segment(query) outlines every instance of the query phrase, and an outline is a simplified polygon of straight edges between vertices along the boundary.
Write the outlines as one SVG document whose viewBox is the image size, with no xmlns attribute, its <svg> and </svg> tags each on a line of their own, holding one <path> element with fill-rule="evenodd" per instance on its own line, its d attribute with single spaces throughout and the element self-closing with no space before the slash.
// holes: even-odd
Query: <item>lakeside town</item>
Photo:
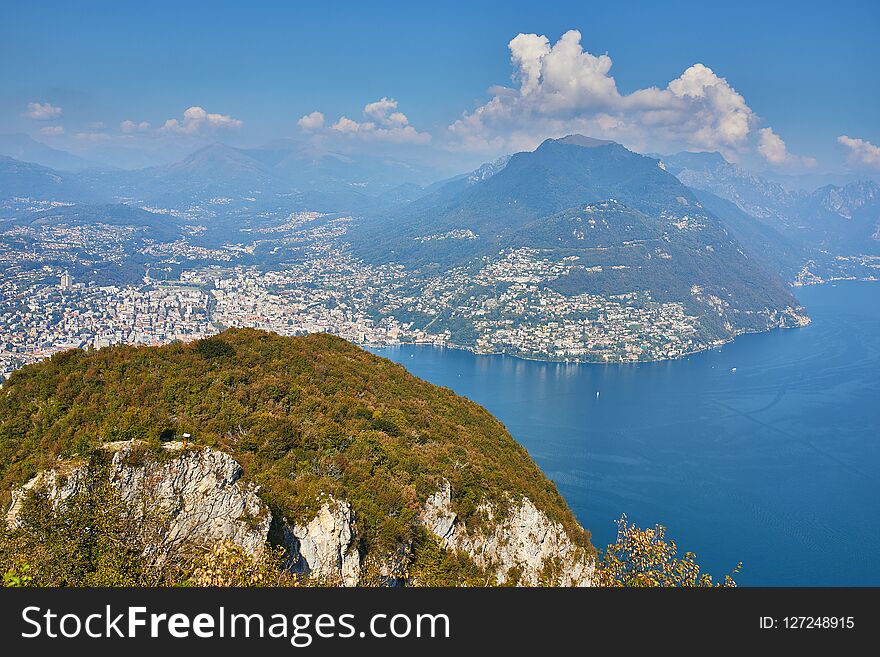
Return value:
<svg viewBox="0 0 880 657">
<path fill-rule="evenodd" d="M 342 239 L 352 218 L 297 211 L 281 219 L 239 230 L 247 243 L 201 244 L 204 226 L 188 223 L 183 234 L 165 242 L 144 237 L 146 232 L 130 226 L 93 225 L 11 226 L 0 233 L 0 264 L 6 273 L 0 280 L 0 377 L 4 378 L 17 368 L 71 348 L 99 348 L 115 344 L 152 345 L 200 339 L 231 327 L 255 327 L 288 336 L 326 331 L 367 347 L 409 342 L 466 348 L 477 353 L 504 353 L 529 358 L 564 361 L 623 362 L 676 358 L 717 344 L 699 339 L 699 322 L 681 303 L 659 302 L 643 289 L 612 295 L 586 294 L 564 295 L 547 284 L 582 266 L 574 256 L 554 260 L 535 248 L 510 249 L 434 276 L 415 276 L 398 264 L 373 265 L 353 258 Z M 101 276 L 75 275 L 68 270 L 100 266 L 132 270 L 132 254 L 136 255 L 142 275 L 110 283 Z M 848 266 L 875 272 L 880 263 L 865 257 L 839 260 L 843 273 Z M 826 280 L 806 267 L 794 284 L 815 284 Z M 269 245 L 275 258 L 270 266 L 253 255 Z M 473 239 L 472 234 L 453 234 L 443 239 Z"/>
<path fill-rule="evenodd" d="M 242 231 L 255 242 L 211 248 L 192 243 L 191 236 L 201 232 L 194 226 L 189 235 L 169 242 L 143 240 L 135 228 L 100 225 L 89 226 L 11 227 L 4 232 L 0 261 L 6 272 L 0 283 L 0 376 L 64 350 L 75 348 L 100 348 L 114 344 L 151 345 L 199 339 L 230 327 L 255 327 L 290 336 L 325 331 L 363 345 L 377 346 L 407 342 L 466 347 L 481 353 L 503 353 L 563 360 L 627 360 L 670 358 L 695 349 L 695 322 L 679 304 L 657 303 L 640 291 L 608 297 L 593 295 L 565 296 L 541 284 L 564 274 L 573 263 L 548 261 L 533 249 L 513 249 L 474 268 L 458 267 L 444 276 L 415 279 L 400 265 L 372 265 L 354 259 L 339 240 L 350 218 L 327 218 L 317 213 L 293 213 L 279 224 Z M 72 275 L 66 266 L 125 261 L 133 245 L 139 255 L 151 259 L 141 280 L 112 284 Z M 243 263 L 260 243 L 270 242 L 297 255 L 278 267 Z M 180 269 L 175 279 L 150 277 L 171 263 Z M 11 248 L 8 241 L 27 239 L 31 249 Z M 457 334 L 473 337 L 468 342 L 454 341 L 452 326 L 458 324 Z"/>
</svg>

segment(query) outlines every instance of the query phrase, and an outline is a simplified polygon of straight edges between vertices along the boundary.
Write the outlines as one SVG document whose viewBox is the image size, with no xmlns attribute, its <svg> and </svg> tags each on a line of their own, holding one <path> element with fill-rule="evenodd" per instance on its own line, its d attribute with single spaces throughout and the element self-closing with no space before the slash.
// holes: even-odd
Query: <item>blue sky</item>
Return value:
<svg viewBox="0 0 880 657">
<path fill-rule="evenodd" d="M 637 150 L 719 150 L 743 163 L 785 171 L 862 169 L 874 171 L 880 166 L 878 121 L 880 42 L 880 2 L 580 2 L 362 3 L 201 2 L 105 3 L 5 3 L 0 12 L 0 132 L 25 132 L 53 146 L 80 153 L 126 159 L 118 153 L 146 153 L 144 160 L 171 158 L 205 141 L 218 140 L 246 146 L 285 136 L 327 148 L 384 152 L 450 167 L 465 167 L 571 129 L 616 139 Z M 320 112 L 324 121 L 296 123 L 311 112 Z M 534 36 L 509 45 L 519 33 Z"/>
</svg>

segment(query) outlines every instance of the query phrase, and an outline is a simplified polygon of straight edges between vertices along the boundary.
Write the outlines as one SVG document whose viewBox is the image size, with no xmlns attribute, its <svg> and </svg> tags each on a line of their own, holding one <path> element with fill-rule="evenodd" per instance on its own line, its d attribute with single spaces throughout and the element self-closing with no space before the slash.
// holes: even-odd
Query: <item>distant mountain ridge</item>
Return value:
<svg viewBox="0 0 880 657">
<path fill-rule="evenodd" d="M 291 205 L 299 209 L 350 212 L 378 211 L 391 205 L 410 200 L 418 195 L 411 186 L 429 183 L 433 178 L 430 171 L 385 157 L 360 156 L 356 159 L 344 154 L 318 150 L 290 140 L 278 140 L 257 148 L 238 148 L 217 142 L 203 146 L 182 159 L 173 163 L 130 170 L 89 168 L 84 160 L 51 148 L 24 135 L 14 135 L 7 139 L 0 137 L 0 153 L 8 151 L 12 158 L 24 164 L 37 162 L 68 183 L 64 192 L 69 196 L 112 202 L 122 200 L 181 209 L 217 198 L 225 198 L 233 209 L 243 206 Z M 12 169 L 7 165 L 5 175 L 0 181 L 0 199 L 19 194 L 19 189 L 51 195 L 52 188 L 24 181 L 20 185 L 10 177 Z M 407 192 L 401 196 L 391 191 L 400 190 L 401 185 L 409 185 Z"/>
<path fill-rule="evenodd" d="M 781 212 L 796 203 L 796 196 L 786 190 L 781 184 L 772 182 L 729 162 L 719 152 L 683 152 L 670 156 L 663 156 L 662 160 L 670 173 L 679 178 L 686 186 L 711 192 L 734 203 L 744 211 L 755 217 L 761 218 L 786 216 Z"/>
<path fill-rule="evenodd" d="M 37 141 L 24 133 L 0 134 L 0 154 L 25 162 L 29 162 L 62 171 L 81 171 L 90 165 L 85 159 L 62 150 L 56 149 Z"/>
<path fill-rule="evenodd" d="M 880 186 L 874 180 L 862 180 L 839 185 L 826 185 L 811 192 L 787 190 L 782 184 L 764 178 L 727 161 L 718 153 L 696 153 L 685 152 L 662 157 L 669 171 L 689 187 L 708 192 L 734 203 L 740 210 L 763 222 L 805 249 L 822 249 L 850 255 L 859 253 L 880 254 Z"/>
<path fill-rule="evenodd" d="M 85 189 L 78 183 L 73 175 L 60 172 L 41 165 L 22 161 L 0 154 L 0 199 L 16 197 L 60 200 L 65 201 L 84 197 L 88 195 Z"/>
</svg>

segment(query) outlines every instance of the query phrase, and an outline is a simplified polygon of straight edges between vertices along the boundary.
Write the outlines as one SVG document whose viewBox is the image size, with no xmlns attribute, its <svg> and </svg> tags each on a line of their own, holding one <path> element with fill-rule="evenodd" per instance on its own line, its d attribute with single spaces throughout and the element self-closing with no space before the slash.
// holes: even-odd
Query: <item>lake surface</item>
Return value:
<svg viewBox="0 0 880 657">
<path fill-rule="evenodd" d="M 480 356 L 459 350 L 417 346 L 384 347 L 373 351 L 405 365 L 414 374 L 477 401 L 497 416 L 555 483 L 582 524 L 592 531 L 594 544 L 603 549 L 616 536 L 613 520 L 623 513 L 640 525 L 665 524 L 681 550 L 695 551 L 699 562 L 714 576 L 723 576 L 741 560 L 745 565 L 737 580 L 741 585 L 880 585 L 880 284 L 850 282 L 796 290 L 814 321 L 809 327 L 742 336 L 727 346 L 677 361 L 618 365 L 581 365 L 532 362 L 504 356 Z"/>
</svg>

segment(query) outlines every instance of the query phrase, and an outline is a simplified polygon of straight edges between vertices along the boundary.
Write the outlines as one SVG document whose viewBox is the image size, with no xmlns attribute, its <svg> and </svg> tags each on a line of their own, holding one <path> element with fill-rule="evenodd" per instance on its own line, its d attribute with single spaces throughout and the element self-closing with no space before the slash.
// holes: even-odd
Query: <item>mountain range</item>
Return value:
<svg viewBox="0 0 880 657">
<path fill-rule="evenodd" d="M 762 222 L 807 251 L 818 250 L 849 255 L 860 253 L 880 255 L 880 186 L 874 180 L 859 180 L 840 185 L 825 185 L 812 191 L 790 190 L 779 183 L 768 180 L 728 162 L 719 153 L 679 153 L 661 158 L 664 165 L 686 185 L 694 189 L 711 193 L 734 204 L 739 209 Z"/>
<path fill-rule="evenodd" d="M 292 205 L 298 208 L 384 216 L 395 207 L 418 201 L 405 211 L 411 221 L 423 221 L 422 212 L 440 212 L 430 220 L 439 225 L 456 211 L 457 195 L 487 181 L 512 164 L 504 183 L 513 181 L 527 152 L 506 156 L 463 175 L 431 184 L 432 172 L 387 158 L 351 157 L 343 154 L 310 150 L 291 140 L 278 140 L 257 148 L 243 149 L 216 143 L 203 147 L 181 160 L 165 165 L 133 170 L 101 169 L 72 154 L 54 149 L 23 134 L 0 135 L 0 198 L 16 196 L 92 202 L 132 202 L 186 209 L 196 202 L 222 198 L 236 210 L 239 206 Z M 878 184 L 871 180 L 855 180 L 839 185 L 825 185 L 810 191 L 792 188 L 744 169 L 725 160 L 719 153 L 680 153 L 655 157 L 687 187 L 722 198 L 799 244 L 809 248 L 875 253 L 878 246 Z M 546 180 L 546 191 L 507 205 L 511 197 L 499 182 L 471 193 L 487 202 L 486 213 L 506 212 L 514 225 L 520 217 L 534 217 L 600 198 L 606 190 L 614 199 L 616 175 L 623 186 L 627 177 L 637 174 L 613 167 L 634 166 L 635 159 L 619 164 L 605 151 L 606 161 L 595 163 L 593 171 L 572 185 L 572 180 Z M 593 148 L 613 143 L 571 135 L 554 143 Z M 650 201 L 652 189 L 634 190 L 636 200 L 616 199 L 634 207 Z M 550 154 L 546 145 L 536 151 L 540 158 Z M 531 178 L 527 187 L 542 185 Z M 405 224 L 395 217 L 394 226 Z"/>
<path fill-rule="evenodd" d="M 432 180 L 430 171 L 387 158 L 362 157 L 354 159 L 344 154 L 305 149 L 296 142 L 278 140 L 259 148 L 243 149 L 217 143 L 206 145 L 179 161 L 164 165 L 130 170 L 89 167 L 85 161 L 70 154 L 47 147 L 24 135 L 0 136 L 0 153 L 6 153 L 0 173 L 0 196 L 21 195 L 21 190 L 45 195 L 53 193 L 66 200 L 117 200 L 186 209 L 195 203 L 222 198 L 234 208 L 243 204 L 250 207 L 282 204 L 323 211 L 357 211 L 376 210 L 413 197 L 411 187 L 418 189 Z M 17 181 L 9 176 L 10 160 L 20 162 L 21 175 Z M 54 178 L 51 185 L 36 179 L 36 172 L 50 170 Z M 23 177 L 29 165 L 32 177 L 29 181 Z"/>
<path fill-rule="evenodd" d="M 88 192 L 78 184 L 74 176 L 54 170 L 48 167 L 15 159 L 7 156 L 0 155 L 0 198 L 7 199 L 16 197 L 52 200 L 83 199 L 88 197 Z"/>
<path fill-rule="evenodd" d="M 176 163 L 132 171 L 88 169 L 66 172 L 0 155 L 0 218 L 37 226 L 57 223 L 131 225 L 161 241 L 177 239 L 186 224 L 199 223 L 212 227 L 197 234 L 200 244 L 211 247 L 253 239 L 240 233 L 273 223 L 295 211 L 307 210 L 355 217 L 339 240 L 339 246 L 369 266 L 402 266 L 407 276 L 404 288 L 416 295 L 456 280 L 449 308 L 434 314 L 415 307 L 435 303 L 429 299 L 394 311 L 416 330 L 439 331 L 452 343 L 474 348 L 481 336 L 475 325 L 483 316 L 516 325 L 521 319 L 496 311 L 499 298 L 514 289 L 521 295 L 557 293 L 563 306 L 579 307 L 586 298 L 624 299 L 637 294 L 640 303 L 674 304 L 693 325 L 698 346 L 726 340 L 740 333 L 804 323 L 806 315 L 790 291 L 789 283 L 844 277 L 872 277 L 873 258 L 880 254 L 880 186 L 869 180 L 826 186 L 812 191 L 794 190 L 730 163 L 717 153 L 682 153 L 655 157 L 638 154 L 615 142 L 571 135 L 545 141 L 533 151 L 512 154 L 455 177 L 424 186 L 428 174 L 401 163 L 378 158 L 354 160 L 340 154 L 308 152 L 284 140 L 253 150 L 212 143 Z M 509 258 L 524 258 L 545 273 L 505 274 Z M 855 271 L 839 264 L 867 258 L 865 268 Z M 254 262 L 273 249 L 265 246 L 252 252 Z"/>
</svg>

